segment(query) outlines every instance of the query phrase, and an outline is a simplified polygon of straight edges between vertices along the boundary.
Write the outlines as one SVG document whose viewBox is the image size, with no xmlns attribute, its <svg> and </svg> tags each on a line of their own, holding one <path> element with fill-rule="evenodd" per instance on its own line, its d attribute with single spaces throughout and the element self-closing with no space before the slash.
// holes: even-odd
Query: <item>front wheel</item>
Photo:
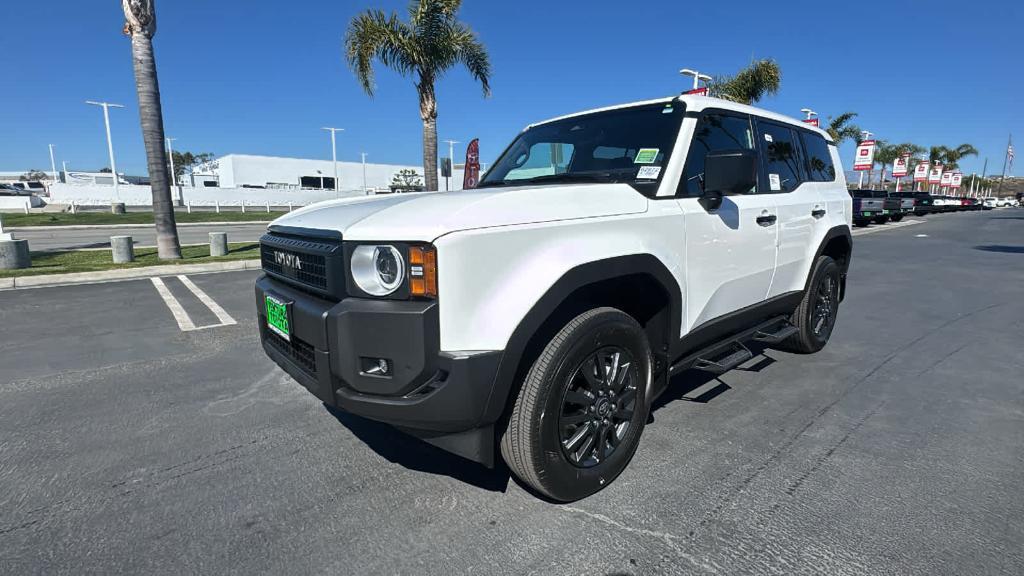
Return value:
<svg viewBox="0 0 1024 576">
<path fill-rule="evenodd" d="M 570 502 L 588 496 L 607 486 L 624 470 L 636 450 L 648 413 L 646 391 L 651 378 L 651 352 L 644 330 L 632 317 L 615 308 L 596 308 L 580 314 L 559 331 L 545 347 L 526 375 L 500 443 L 501 454 L 512 472 L 522 481 L 538 492 L 556 501 Z"/>
<path fill-rule="evenodd" d="M 783 343 L 783 348 L 800 353 L 812 353 L 821 350 L 828 342 L 836 321 L 839 303 L 840 269 L 835 260 L 828 256 L 819 256 L 811 272 L 811 280 L 798 307 L 792 316 L 791 322 L 799 331 Z"/>
</svg>

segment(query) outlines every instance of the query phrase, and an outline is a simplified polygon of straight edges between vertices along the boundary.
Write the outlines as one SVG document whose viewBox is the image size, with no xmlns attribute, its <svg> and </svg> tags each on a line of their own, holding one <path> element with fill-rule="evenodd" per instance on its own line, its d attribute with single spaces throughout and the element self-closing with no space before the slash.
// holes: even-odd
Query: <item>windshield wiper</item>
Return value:
<svg viewBox="0 0 1024 576">
<path fill-rule="evenodd" d="M 502 186 L 514 186 L 538 183 L 575 182 L 605 182 L 614 183 L 619 181 L 615 175 L 611 172 L 587 173 L 569 173 L 551 174 L 522 179 L 505 180 L 482 183 L 479 187 Z"/>
</svg>

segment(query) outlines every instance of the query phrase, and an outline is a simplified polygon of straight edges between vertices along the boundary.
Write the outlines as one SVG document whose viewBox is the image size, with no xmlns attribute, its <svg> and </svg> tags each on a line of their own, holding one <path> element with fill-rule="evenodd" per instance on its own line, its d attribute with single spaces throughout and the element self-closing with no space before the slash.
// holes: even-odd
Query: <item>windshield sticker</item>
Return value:
<svg viewBox="0 0 1024 576">
<path fill-rule="evenodd" d="M 769 174 L 769 178 L 770 188 L 773 191 L 781 191 L 781 182 L 779 174 Z"/>
<path fill-rule="evenodd" d="M 673 112 L 674 110 L 673 106 L 670 104 L 666 104 L 666 105 L 662 111 L 663 114 L 669 114 Z"/>
<path fill-rule="evenodd" d="M 656 148 L 641 148 L 636 155 L 634 162 L 636 164 L 653 164 L 658 156 L 660 149 Z"/>
<path fill-rule="evenodd" d="M 771 134 L 764 134 L 764 137 L 765 141 L 769 142 L 773 142 L 773 138 Z"/>
<path fill-rule="evenodd" d="M 640 167 L 637 175 L 637 179 L 656 179 L 659 177 L 662 167 L 658 166 L 643 166 Z"/>
</svg>

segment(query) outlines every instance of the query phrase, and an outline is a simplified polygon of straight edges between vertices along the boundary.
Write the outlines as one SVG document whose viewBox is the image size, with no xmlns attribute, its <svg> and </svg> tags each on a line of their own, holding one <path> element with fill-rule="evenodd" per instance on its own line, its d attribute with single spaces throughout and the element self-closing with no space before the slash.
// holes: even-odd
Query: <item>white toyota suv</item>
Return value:
<svg viewBox="0 0 1024 576">
<path fill-rule="evenodd" d="M 687 95 L 578 113 L 531 125 L 515 138 L 476 189 L 339 200 L 313 205 L 276 220 L 261 241 L 264 274 L 255 285 L 263 350 L 279 365 L 328 406 L 387 423 L 450 452 L 492 467 L 498 452 L 518 478 L 549 499 L 567 502 L 590 495 L 612 482 L 634 455 L 653 400 L 668 387 L 671 376 L 687 368 L 722 373 L 750 359 L 751 340 L 808 354 L 823 348 L 833 330 L 851 256 L 851 205 L 836 147 L 825 132 L 783 115 L 711 98 Z"/>
</svg>

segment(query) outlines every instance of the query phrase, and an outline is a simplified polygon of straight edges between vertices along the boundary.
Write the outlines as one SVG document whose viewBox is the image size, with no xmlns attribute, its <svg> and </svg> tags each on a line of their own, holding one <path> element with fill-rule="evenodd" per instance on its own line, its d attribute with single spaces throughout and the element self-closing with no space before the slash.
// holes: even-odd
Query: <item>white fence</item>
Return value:
<svg viewBox="0 0 1024 576">
<path fill-rule="evenodd" d="M 42 205 L 41 201 L 38 197 L 34 196 L 0 196 L 0 210 L 24 210 L 26 203 L 30 204 L 30 208 L 38 207 Z"/>
<path fill-rule="evenodd" d="M 331 199 L 365 195 L 362 190 L 339 191 L 298 190 L 239 188 L 176 187 L 172 189 L 172 194 L 178 206 L 241 206 L 243 202 L 247 206 L 264 206 L 268 203 L 272 206 L 301 206 Z M 113 202 L 122 202 L 129 206 L 152 206 L 152 195 L 150 186 L 121 185 L 115 198 L 113 185 L 72 185 L 56 183 L 50 186 L 50 197 L 47 203 L 64 205 L 97 206 L 109 205 Z"/>
</svg>

